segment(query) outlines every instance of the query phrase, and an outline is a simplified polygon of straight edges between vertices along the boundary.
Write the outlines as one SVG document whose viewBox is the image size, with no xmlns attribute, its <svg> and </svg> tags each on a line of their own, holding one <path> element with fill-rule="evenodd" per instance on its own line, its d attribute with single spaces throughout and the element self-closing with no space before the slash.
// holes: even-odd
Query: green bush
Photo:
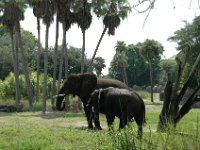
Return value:
<svg viewBox="0 0 200 150">
<path fill-rule="evenodd" d="M 3 84 L 4 92 L 5 92 L 4 96 L 10 98 L 15 96 L 15 82 L 14 75 L 11 71 L 10 73 L 5 79 L 3 82 Z"/>
<path fill-rule="evenodd" d="M 4 84 L 2 80 L 0 80 L 0 97 L 5 97 Z"/>
<path fill-rule="evenodd" d="M 11 71 L 10 74 L 6 77 L 4 81 L 0 80 L 0 96 L 1 98 L 5 97 L 9 97 L 10 98 L 15 96 L 15 77 L 13 73 Z M 20 74 L 19 77 L 19 83 L 20 93 L 22 97 L 27 97 L 26 86 L 25 80 L 25 76 L 22 74 Z M 37 76 L 36 72 L 32 72 L 30 78 L 33 90 L 33 94 L 35 95 L 37 86 Z M 48 97 L 50 97 L 52 92 L 52 86 L 53 78 L 49 76 L 48 75 L 47 82 L 47 87 Z M 39 79 L 40 77 L 40 81 L 39 87 L 40 91 L 43 91 L 44 79 L 44 74 L 40 74 Z"/>
</svg>

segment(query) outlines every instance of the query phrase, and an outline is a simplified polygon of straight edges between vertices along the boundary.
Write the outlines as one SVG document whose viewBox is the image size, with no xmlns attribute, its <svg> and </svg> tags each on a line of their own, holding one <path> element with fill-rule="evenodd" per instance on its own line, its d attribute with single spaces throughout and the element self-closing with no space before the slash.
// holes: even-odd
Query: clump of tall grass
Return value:
<svg viewBox="0 0 200 150">
<path fill-rule="evenodd" d="M 115 130 L 113 129 L 109 131 L 109 135 L 111 140 L 111 149 L 116 150 L 136 150 L 140 149 L 144 150 L 148 149 L 148 150 L 169 149 L 174 149 L 183 150 L 188 149 L 193 150 L 200 149 L 199 128 L 199 122 L 197 118 L 197 120 L 195 130 L 192 131 L 194 132 L 184 131 L 184 130 L 180 132 L 169 125 L 169 126 L 165 132 L 160 132 L 152 131 L 150 127 L 151 126 L 146 125 L 142 138 L 138 138 L 137 126 L 133 123 L 131 123 L 123 129 L 119 130 Z"/>
<path fill-rule="evenodd" d="M 157 145 L 152 142 L 151 132 L 148 132 L 151 134 L 143 134 L 143 135 L 142 139 L 138 134 L 137 125 L 136 127 L 135 123 L 128 123 L 130 124 L 123 129 L 119 130 L 115 130 L 113 129 L 109 131 L 109 135 L 111 136 L 112 148 L 112 149 L 117 150 L 129 150 L 146 149 L 152 150 L 156 149 L 156 147 Z"/>
</svg>

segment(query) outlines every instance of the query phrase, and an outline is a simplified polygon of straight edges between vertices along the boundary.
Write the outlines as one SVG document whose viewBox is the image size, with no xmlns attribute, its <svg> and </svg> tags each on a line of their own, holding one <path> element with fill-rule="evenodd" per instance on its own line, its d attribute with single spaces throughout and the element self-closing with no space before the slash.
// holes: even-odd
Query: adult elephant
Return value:
<svg viewBox="0 0 200 150">
<path fill-rule="evenodd" d="M 93 128 L 92 122 L 90 118 L 90 108 L 86 106 L 88 102 L 88 100 L 92 92 L 96 89 L 111 87 L 116 87 L 121 88 L 128 89 L 128 86 L 122 82 L 117 80 L 109 79 L 97 79 L 96 75 L 92 74 L 84 73 L 86 74 L 73 74 L 69 75 L 67 79 L 64 83 L 59 92 L 56 102 L 56 108 L 61 111 L 65 109 L 65 104 L 63 101 L 64 97 L 67 95 L 71 94 L 79 96 L 83 104 L 85 113 L 87 118 L 88 124 L 88 128 Z"/>
<path fill-rule="evenodd" d="M 119 118 L 120 119 L 119 128 L 124 128 L 125 125 L 134 118 L 136 122 L 138 127 L 138 131 L 139 135 L 142 135 L 142 126 L 145 122 L 145 106 L 143 101 L 138 94 L 133 91 L 131 91 L 126 89 L 122 89 L 110 87 L 108 88 L 95 90 L 91 95 L 91 96 L 88 102 L 88 106 L 90 107 L 94 107 L 93 112 L 91 110 L 91 114 L 94 118 L 95 124 L 99 125 L 99 129 L 100 128 L 99 116 L 99 112 L 105 114 L 107 121 L 108 127 L 109 125 L 110 127 L 114 120 L 115 116 Z"/>
</svg>

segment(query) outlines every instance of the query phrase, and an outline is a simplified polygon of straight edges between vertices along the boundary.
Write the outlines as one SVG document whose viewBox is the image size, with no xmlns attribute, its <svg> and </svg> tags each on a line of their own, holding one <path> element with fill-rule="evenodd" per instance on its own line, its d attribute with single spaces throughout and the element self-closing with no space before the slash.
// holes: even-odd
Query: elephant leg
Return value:
<svg viewBox="0 0 200 150">
<path fill-rule="evenodd" d="M 87 121 L 88 123 L 88 127 L 89 129 L 93 129 L 92 119 L 93 119 L 92 107 L 90 106 L 88 107 L 84 104 L 83 103 L 85 113 L 86 115 Z"/>
<path fill-rule="evenodd" d="M 143 131 L 143 126 L 142 128 L 143 124 L 143 119 L 141 119 L 141 117 L 136 118 L 135 116 L 135 120 L 137 124 L 138 128 L 138 135 L 141 139 Z"/>
<path fill-rule="evenodd" d="M 106 116 L 107 122 L 109 129 L 112 128 L 112 125 L 114 121 L 115 117 L 115 116 L 110 113 L 107 113 Z"/>
<path fill-rule="evenodd" d="M 95 111 L 94 120 L 95 128 L 99 130 L 103 130 L 102 129 L 100 125 L 99 116 L 99 111 Z"/>
<path fill-rule="evenodd" d="M 95 117 L 94 121 L 95 127 L 96 129 L 101 130 L 103 129 L 101 128 L 99 118 L 97 118 Z"/>
<path fill-rule="evenodd" d="M 126 113 L 122 113 L 120 119 L 119 127 L 120 129 L 125 127 L 125 126 L 127 123 L 127 114 Z"/>
</svg>

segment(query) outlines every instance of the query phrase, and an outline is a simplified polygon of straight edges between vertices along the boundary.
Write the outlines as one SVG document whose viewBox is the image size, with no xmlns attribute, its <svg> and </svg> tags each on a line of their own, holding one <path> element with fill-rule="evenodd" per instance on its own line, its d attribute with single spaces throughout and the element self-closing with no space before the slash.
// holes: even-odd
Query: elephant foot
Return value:
<svg viewBox="0 0 200 150">
<path fill-rule="evenodd" d="M 88 127 L 88 129 L 93 129 L 93 125 L 91 124 L 89 124 Z"/>
<path fill-rule="evenodd" d="M 102 130 L 101 126 L 96 126 L 95 129 L 98 130 Z"/>
</svg>

